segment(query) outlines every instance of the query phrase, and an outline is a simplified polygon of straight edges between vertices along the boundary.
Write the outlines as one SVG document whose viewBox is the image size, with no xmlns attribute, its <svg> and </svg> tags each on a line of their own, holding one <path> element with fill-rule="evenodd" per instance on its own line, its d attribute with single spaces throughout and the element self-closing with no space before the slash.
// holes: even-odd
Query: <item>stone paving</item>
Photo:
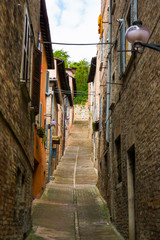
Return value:
<svg viewBox="0 0 160 240">
<path fill-rule="evenodd" d="M 91 158 L 92 147 L 89 138 L 89 134 L 88 123 L 79 123 L 73 125 L 72 131 L 67 149 L 63 158 L 54 174 L 55 179 L 48 184 L 41 199 L 34 200 L 33 207 L 33 232 L 28 236 L 27 240 L 41 239 L 50 240 L 117 240 L 122 239 L 118 233 L 116 233 L 110 223 L 107 207 L 98 190 L 96 186 L 97 179 L 97 175 L 92 163 Z"/>
</svg>

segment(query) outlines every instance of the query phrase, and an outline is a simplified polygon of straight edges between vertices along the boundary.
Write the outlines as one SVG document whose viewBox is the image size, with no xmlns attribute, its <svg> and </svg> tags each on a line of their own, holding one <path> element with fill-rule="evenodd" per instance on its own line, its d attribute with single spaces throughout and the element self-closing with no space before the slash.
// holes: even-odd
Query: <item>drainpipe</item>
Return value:
<svg viewBox="0 0 160 240">
<path fill-rule="evenodd" d="M 108 46 L 108 65 L 107 80 L 108 84 L 107 85 L 107 100 L 106 117 L 106 139 L 108 143 L 110 139 L 109 140 L 110 124 L 110 109 L 109 111 L 110 103 L 111 86 L 110 82 L 111 84 L 111 45 L 110 43 Z M 111 12 L 112 0 L 110 0 L 109 3 L 109 42 L 111 43 L 112 41 L 112 17 Z"/>
<path fill-rule="evenodd" d="M 64 153 L 65 149 L 65 145 L 66 131 L 66 120 L 65 122 L 66 118 L 66 101 L 67 95 L 64 99 L 64 130 L 63 128 L 64 132 L 63 145 L 63 155 Z"/>
<path fill-rule="evenodd" d="M 51 166 L 52 154 L 52 126 L 50 126 L 50 144 L 49 153 L 49 157 L 48 172 L 48 183 L 50 180 L 50 170 Z M 54 92 L 52 89 L 51 102 L 51 123 L 53 120 L 53 115 L 54 101 Z"/>
<path fill-rule="evenodd" d="M 109 106 L 110 108 L 111 90 L 111 55 L 112 48 L 110 44 L 108 46 L 108 65 L 107 80 L 108 84 L 107 85 L 107 103 L 106 120 L 106 139 L 109 144 L 110 141 L 110 113 Z M 109 172 L 110 170 L 111 188 L 111 210 L 111 216 L 113 220 L 114 218 L 114 199 L 113 182 L 113 170 L 112 161 L 112 157 L 111 155 L 109 156 L 110 162 L 110 167 Z M 112 40 L 112 14 L 111 16 L 112 8 L 112 0 L 109 0 L 109 35 L 109 41 L 111 44 Z"/>
</svg>

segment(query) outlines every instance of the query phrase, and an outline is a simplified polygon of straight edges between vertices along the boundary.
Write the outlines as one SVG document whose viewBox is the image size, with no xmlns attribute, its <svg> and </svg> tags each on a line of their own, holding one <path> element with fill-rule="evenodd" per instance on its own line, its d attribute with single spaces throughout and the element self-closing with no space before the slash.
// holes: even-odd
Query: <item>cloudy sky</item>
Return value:
<svg viewBox="0 0 160 240">
<path fill-rule="evenodd" d="M 49 21 L 50 26 L 51 38 L 53 42 L 78 43 L 96 43 L 99 41 L 98 28 L 98 17 L 100 13 L 100 4 L 101 0 L 46 0 L 47 9 Z M 96 46 L 66 46 L 52 45 L 54 50 L 61 49 L 67 51 L 71 58 L 69 59 L 72 61 L 79 61 L 85 58 L 90 62 L 92 57 L 96 56 Z"/>
</svg>

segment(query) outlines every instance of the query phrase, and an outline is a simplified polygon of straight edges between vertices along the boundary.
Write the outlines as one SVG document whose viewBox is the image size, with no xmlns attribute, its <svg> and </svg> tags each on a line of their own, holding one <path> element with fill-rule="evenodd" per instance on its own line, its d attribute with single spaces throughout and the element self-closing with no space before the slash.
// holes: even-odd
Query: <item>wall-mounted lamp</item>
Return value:
<svg viewBox="0 0 160 240">
<path fill-rule="evenodd" d="M 126 31 L 126 39 L 132 44 L 133 44 L 134 49 L 140 53 L 142 52 L 144 47 L 147 47 L 157 51 L 160 51 L 160 45 L 156 44 L 147 44 L 148 38 L 149 40 L 150 33 L 148 29 L 146 27 L 142 26 L 142 22 L 140 21 L 135 21 L 132 26 L 129 27 Z"/>
</svg>

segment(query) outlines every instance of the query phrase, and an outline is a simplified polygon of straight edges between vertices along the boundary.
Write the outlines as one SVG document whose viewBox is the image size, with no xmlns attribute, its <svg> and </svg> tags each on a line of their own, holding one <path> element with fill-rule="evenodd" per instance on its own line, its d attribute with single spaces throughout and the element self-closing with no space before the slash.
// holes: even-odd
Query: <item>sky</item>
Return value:
<svg viewBox="0 0 160 240">
<path fill-rule="evenodd" d="M 73 43 L 99 43 L 98 26 L 98 17 L 100 13 L 101 0 L 46 0 L 46 3 L 49 21 L 51 37 L 52 42 Z M 69 61 L 75 61 L 77 62 L 81 60 L 86 59 L 90 63 L 92 57 L 96 56 L 97 48 L 96 46 L 70 46 L 52 45 L 53 50 L 58 50 L 62 49 L 65 51 L 67 51 L 70 57 Z"/>
</svg>

